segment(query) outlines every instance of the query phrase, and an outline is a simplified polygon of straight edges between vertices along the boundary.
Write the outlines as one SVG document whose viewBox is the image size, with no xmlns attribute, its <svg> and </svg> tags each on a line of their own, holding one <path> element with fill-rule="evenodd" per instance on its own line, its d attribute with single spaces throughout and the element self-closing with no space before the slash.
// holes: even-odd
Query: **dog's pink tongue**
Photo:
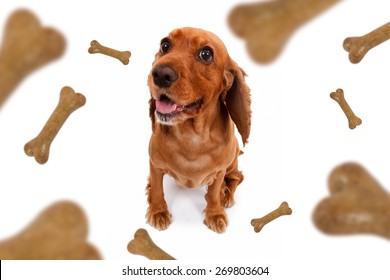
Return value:
<svg viewBox="0 0 390 280">
<path fill-rule="evenodd" d="M 156 103 L 156 109 L 159 113 L 163 114 L 167 114 L 171 113 L 175 111 L 177 107 L 177 104 L 170 100 L 157 100 Z"/>
</svg>

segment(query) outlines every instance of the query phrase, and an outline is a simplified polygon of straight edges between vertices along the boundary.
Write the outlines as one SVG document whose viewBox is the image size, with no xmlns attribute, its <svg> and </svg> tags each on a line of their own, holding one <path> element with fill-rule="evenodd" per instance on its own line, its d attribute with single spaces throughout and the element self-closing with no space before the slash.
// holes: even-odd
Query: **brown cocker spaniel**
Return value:
<svg viewBox="0 0 390 280">
<path fill-rule="evenodd" d="M 150 117 L 152 121 L 152 134 L 149 145 L 150 165 L 150 176 L 146 190 L 149 204 L 146 217 L 148 223 L 159 230 L 166 229 L 171 222 L 171 216 L 164 198 L 163 183 L 163 176 L 168 173 L 179 185 L 191 189 L 207 184 L 205 216 L 204 223 L 215 232 L 221 233 L 226 230 L 228 219 L 224 208 L 234 205 L 234 192 L 243 179 L 243 175 L 238 169 L 238 157 L 241 153 L 235 134 L 235 124 L 242 138 L 243 145 L 247 143 L 251 127 L 250 91 L 245 81 L 245 73 L 230 57 L 223 42 L 213 33 L 200 29 L 186 27 L 174 30 L 167 37 L 162 39 L 148 78 L 148 85 L 151 95 L 150 104 Z"/>
</svg>

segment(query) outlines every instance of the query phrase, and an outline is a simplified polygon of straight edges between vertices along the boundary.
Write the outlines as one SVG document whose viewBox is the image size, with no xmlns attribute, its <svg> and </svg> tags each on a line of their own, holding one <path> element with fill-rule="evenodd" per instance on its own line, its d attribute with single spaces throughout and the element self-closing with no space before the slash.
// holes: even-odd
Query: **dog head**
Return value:
<svg viewBox="0 0 390 280">
<path fill-rule="evenodd" d="M 152 120 L 153 131 L 157 122 L 166 125 L 175 125 L 202 114 L 208 108 L 220 100 L 224 103 L 242 138 L 244 145 L 249 137 L 251 119 L 250 98 L 249 89 L 245 82 L 245 73 L 230 57 L 223 42 L 213 33 L 200 29 L 186 27 L 174 30 L 166 37 L 161 40 L 160 48 L 156 55 L 148 79 L 148 85 L 151 94 L 150 105 L 150 116 Z"/>
</svg>

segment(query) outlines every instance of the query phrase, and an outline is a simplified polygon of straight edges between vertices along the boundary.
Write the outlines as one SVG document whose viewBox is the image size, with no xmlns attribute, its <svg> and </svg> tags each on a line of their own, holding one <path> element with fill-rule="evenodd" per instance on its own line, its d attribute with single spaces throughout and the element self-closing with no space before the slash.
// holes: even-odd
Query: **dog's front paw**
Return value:
<svg viewBox="0 0 390 280">
<path fill-rule="evenodd" d="M 222 233 L 225 232 L 228 224 L 228 221 L 227 216 L 224 210 L 223 209 L 220 211 L 212 211 L 206 210 L 204 223 L 208 226 L 208 228 L 218 233 Z"/>
<path fill-rule="evenodd" d="M 156 211 L 154 211 L 149 207 L 146 215 L 147 223 L 159 230 L 163 230 L 167 229 L 171 222 L 171 217 L 172 217 L 168 210 L 164 209 L 162 210 L 160 209 Z"/>
</svg>

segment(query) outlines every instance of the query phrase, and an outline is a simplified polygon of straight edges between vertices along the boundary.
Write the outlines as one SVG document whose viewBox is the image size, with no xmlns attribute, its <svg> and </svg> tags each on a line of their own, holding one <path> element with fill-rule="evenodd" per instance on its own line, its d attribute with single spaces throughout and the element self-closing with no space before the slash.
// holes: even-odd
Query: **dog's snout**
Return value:
<svg viewBox="0 0 390 280">
<path fill-rule="evenodd" d="M 154 84 L 160 87 L 170 87 L 173 82 L 177 80 L 177 74 L 175 70 L 171 67 L 166 65 L 158 65 L 153 68 L 152 73 Z"/>
</svg>

